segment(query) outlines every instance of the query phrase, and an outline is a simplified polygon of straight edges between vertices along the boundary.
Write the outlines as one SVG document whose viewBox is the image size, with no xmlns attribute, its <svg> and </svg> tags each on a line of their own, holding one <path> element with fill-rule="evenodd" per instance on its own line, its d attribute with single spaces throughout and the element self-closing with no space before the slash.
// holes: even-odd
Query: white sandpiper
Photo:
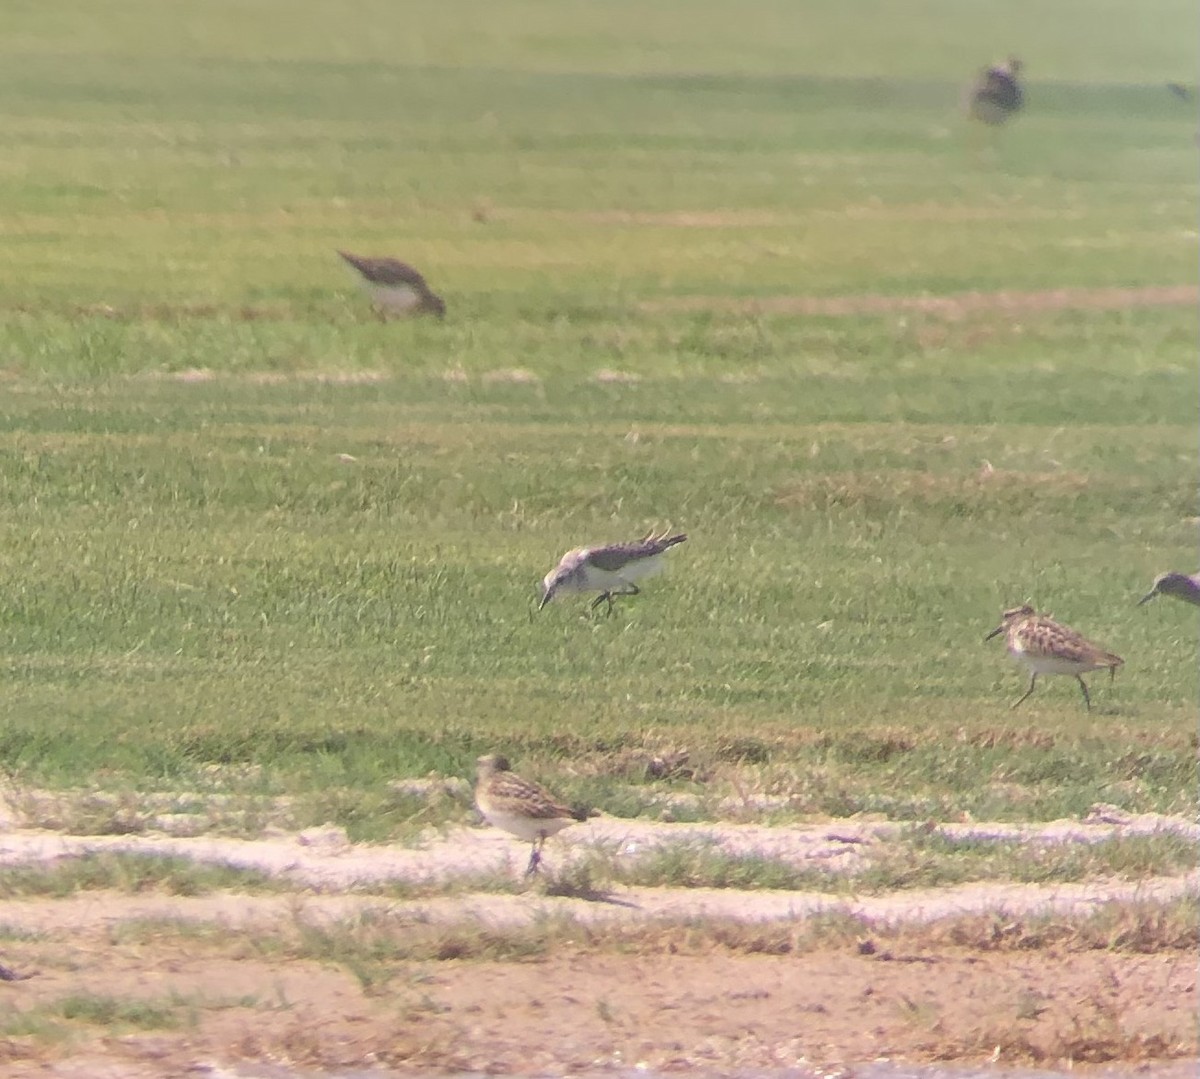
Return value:
<svg viewBox="0 0 1200 1079">
<path fill-rule="evenodd" d="M 612 613 L 614 595 L 639 595 L 636 580 L 656 574 L 664 568 L 662 556 L 669 548 L 686 540 L 686 533 L 669 536 L 665 532 L 656 538 L 652 533 L 640 541 L 574 549 L 564 555 L 555 569 L 545 576 L 539 611 L 560 593 L 571 592 L 579 593 L 600 592 L 588 609 L 593 609 L 607 601 L 608 613 Z"/>
</svg>

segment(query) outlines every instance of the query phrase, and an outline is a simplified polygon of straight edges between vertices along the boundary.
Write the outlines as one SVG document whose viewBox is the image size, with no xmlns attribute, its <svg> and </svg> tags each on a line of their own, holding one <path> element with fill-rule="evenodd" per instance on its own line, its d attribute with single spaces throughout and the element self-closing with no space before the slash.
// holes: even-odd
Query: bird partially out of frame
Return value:
<svg viewBox="0 0 1200 1079">
<path fill-rule="evenodd" d="M 1190 575 L 1174 572 L 1160 574 L 1154 581 L 1151 591 L 1139 600 L 1138 605 L 1142 605 L 1160 595 L 1175 597 L 1188 603 L 1200 606 L 1200 574 Z"/>
</svg>

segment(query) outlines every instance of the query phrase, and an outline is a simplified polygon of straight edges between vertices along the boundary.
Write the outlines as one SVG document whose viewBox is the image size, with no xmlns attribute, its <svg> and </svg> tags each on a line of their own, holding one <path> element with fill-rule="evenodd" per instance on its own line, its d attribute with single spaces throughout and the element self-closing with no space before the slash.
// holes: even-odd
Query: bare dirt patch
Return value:
<svg viewBox="0 0 1200 1079">
<path fill-rule="evenodd" d="M 1016 314 L 1077 310 L 1109 311 L 1145 307 L 1174 306 L 1195 306 L 1200 299 L 1200 290 L 1191 285 L 1173 286 L 1074 288 L 1028 291 L 1006 290 L 988 292 L 976 291 L 942 295 L 900 295 L 866 294 L 843 296 L 786 296 L 743 298 L 720 296 L 695 296 L 671 298 L 642 303 L 641 310 L 649 312 L 682 311 L 717 311 L 746 314 L 793 314 L 836 317 L 898 313 L 921 313 L 953 321 L 978 314 L 998 312 Z"/>
<path fill-rule="evenodd" d="M 996 882 L 858 896 L 694 888 L 621 888 L 606 896 L 557 895 L 543 882 L 516 893 L 471 891 L 412 900 L 354 890 L 382 883 L 519 873 L 528 848 L 488 828 L 453 829 L 411 847 L 354 845 L 335 827 L 253 840 L 155 835 L 77 836 L 20 827 L 12 815 L 0 838 L 0 884 L 6 867 L 61 864 L 87 853 L 125 851 L 255 868 L 278 880 L 282 891 L 268 894 L 77 891 L 63 898 L 16 898 L 0 903 L 0 963 L 26 980 L 0 982 L 0 1072 L 13 1079 L 45 1075 L 135 1079 L 187 1074 L 253 1075 L 262 1066 L 559 1074 L 624 1069 L 823 1069 L 877 1059 L 1039 1065 L 1161 1062 L 1196 1055 L 1196 967 L 1186 938 L 1161 931 L 1149 907 L 1197 893 L 1200 871 L 1183 876 L 1036 886 Z M 885 822 L 844 821 L 792 827 L 669 824 L 598 817 L 572 830 L 570 843 L 556 841 L 546 860 L 561 873 L 596 845 L 634 855 L 647 844 L 702 834 L 730 849 L 803 861 L 840 862 L 897 836 L 899 826 Z M 1194 821 L 1106 812 L 1047 825 L 945 824 L 948 834 L 1041 844 L 1094 842 L 1120 835 L 1199 832 Z M 1133 920 L 1084 934 L 1073 922 L 1125 905 L 1144 911 Z M 79 1001 L 117 1001 L 125 1010 L 105 1022 L 78 1019 Z"/>
</svg>

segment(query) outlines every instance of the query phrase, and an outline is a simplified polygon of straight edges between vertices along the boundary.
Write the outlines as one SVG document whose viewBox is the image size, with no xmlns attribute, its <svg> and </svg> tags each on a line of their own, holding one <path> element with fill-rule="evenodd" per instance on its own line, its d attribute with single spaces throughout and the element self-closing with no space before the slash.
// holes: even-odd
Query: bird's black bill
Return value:
<svg viewBox="0 0 1200 1079">
<path fill-rule="evenodd" d="M 1005 626 L 1002 624 L 985 636 L 984 641 L 988 641 L 995 637 L 1005 630 Z"/>
<path fill-rule="evenodd" d="M 1158 595 L 1158 591 L 1152 591 L 1139 600 L 1137 605 L 1142 605 L 1148 602 L 1154 598 Z"/>
</svg>

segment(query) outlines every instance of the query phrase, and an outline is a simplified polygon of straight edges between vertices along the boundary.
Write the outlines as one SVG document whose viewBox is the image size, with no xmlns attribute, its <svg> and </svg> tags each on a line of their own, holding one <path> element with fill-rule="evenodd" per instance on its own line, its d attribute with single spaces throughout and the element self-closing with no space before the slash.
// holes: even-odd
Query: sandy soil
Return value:
<svg viewBox="0 0 1200 1079">
<path fill-rule="evenodd" d="M 867 937 L 791 954 L 746 954 L 709 943 L 700 949 L 632 946 L 616 953 L 581 939 L 606 927 L 722 921 L 793 925 L 824 909 L 856 913 L 878 925 L 935 921 L 969 912 L 1086 912 L 1108 902 L 1174 897 L 1200 887 L 1200 871 L 1184 877 L 1040 887 L 1001 883 L 847 898 L 798 893 L 665 889 L 623 889 L 604 902 L 549 896 L 536 889 L 518 895 L 474 893 L 402 902 L 352 890 L 392 880 L 443 881 L 497 867 L 519 874 L 528 848 L 488 828 L 458 829 L 413 848 L 351 845 L 336 827 L 253 840 L 161 835 L 75 836 L 15 826 L 0 829 L 0 865 L 56 864 L 89 851 L 119 850 L 162 853 L 257 868 L 291 884 L 282 894 L 181 896 L 93 892 L 0 902 L 0 963 L 24 979 L 0 982 L 0 1019 L 47 1009 L 81 991 L 133 1000 L 185 1002 L 186 1022 L 168 1031 L 74 1024 L 74 1037 L 0 1036 L 0 1074 L 13 1079 L 42 1076 L 132 1079 L 181 1075 L 267 1076 L 273 1067 L 340 1070 L 367 1068 L 565 1075 L 630 1068 L 727 1072 L 788 1067 L 824 1074 L 876 1059 L 1036 1064 L 1162 1062 L 1196 1055 L 1196 964 L 1192 954 L 1058 948 L 1027 951 L 924 944 L 902 954 Z M 501 931 L 569 915 L 580 927 L 580 940 L 526 961 L 441 960 L 384 964 L 385 978 L 357 976 L 350 967 L 251 946 L 250 935 L 359 921 L 417 927 L 467 925 Z M 597 818 L 548 847 L 547 859 L 560 868 L 595 845 L 634 857 L 646 844 L 700 833 L 728 848 L 847 867 L 897 833 L 893 824 L 850 821 L 800 827 L 658 824 Z M 1197 824 L 1172 818 L 1099 814 L 1089 820 L 1036 826 L 943 824 L 948 831 L 1041 843 L 1084 843 L 1111 836 L 1168 829 L 1197 837 Z M 209 931 L 196 937 L 153 930 L 153 918 L 198 923 Z"/>
</svg>

